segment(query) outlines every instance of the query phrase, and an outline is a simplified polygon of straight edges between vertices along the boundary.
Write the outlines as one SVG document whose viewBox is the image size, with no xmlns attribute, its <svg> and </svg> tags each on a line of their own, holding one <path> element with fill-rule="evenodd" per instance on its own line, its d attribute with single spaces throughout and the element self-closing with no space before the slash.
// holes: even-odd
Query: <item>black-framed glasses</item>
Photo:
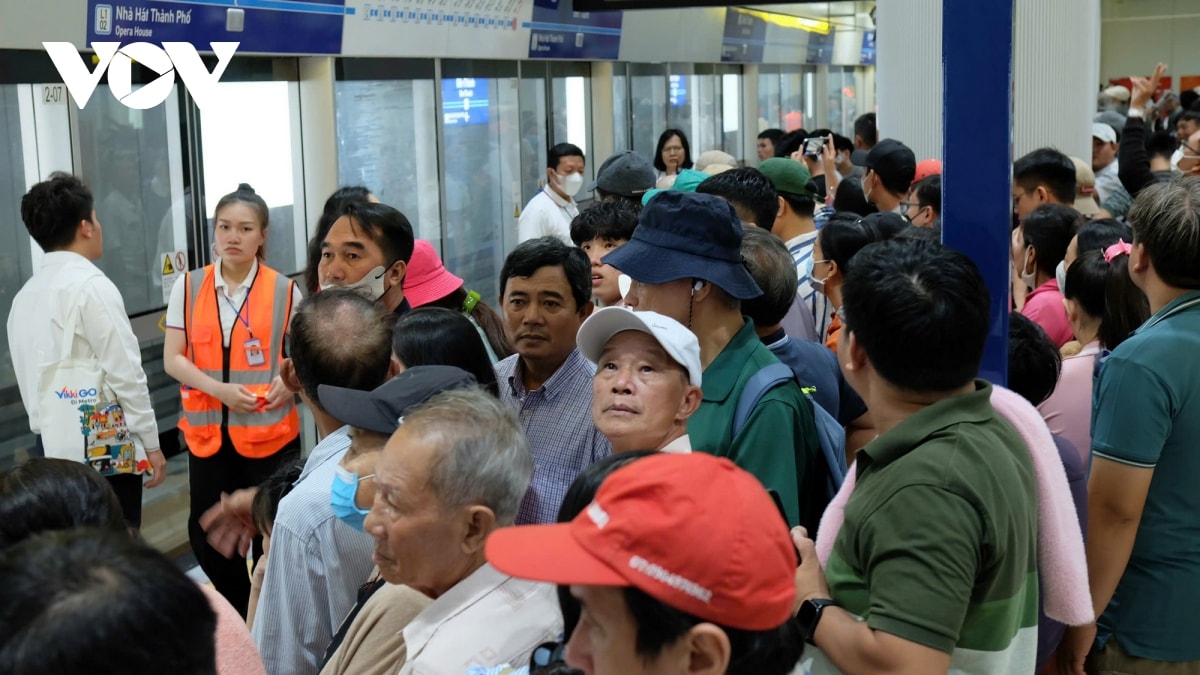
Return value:
<svg viewBox="0 0 1200 675">
<path fill-rule="evenodd" d="M 1180 139 L 1178 146 L 1177 145 L 1178 149 L 1182 150 L 1186 153 L 1191 153 L 1190 157 L 1193 158 L 1200 157 L 1200 150 L 1195 149 L 1188 145 L 1187 139 Z"/>
<path fill-rule="evenodd" d="M 543 643 L 534 649 L 530 658 L 530 669 L 531 671 L 537 668 L 545 668 L 553 664 L 565 662 L 565 642 L 554 641 Z"/>
</svg>

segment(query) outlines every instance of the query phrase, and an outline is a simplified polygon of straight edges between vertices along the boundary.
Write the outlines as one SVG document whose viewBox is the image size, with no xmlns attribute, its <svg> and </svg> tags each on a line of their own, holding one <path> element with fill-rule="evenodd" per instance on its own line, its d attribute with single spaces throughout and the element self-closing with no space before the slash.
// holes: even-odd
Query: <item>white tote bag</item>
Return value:
<svg viewBox="0 0 1200 675">
<path fill-rule="evenodd" d="M 84 294 L 78 293 L 68 312 L 58 360 L 41 366 L 39 413 L 42 440 L 46 456 L 88 463 L 103 475 L 142 473 L 150 468 L 144 450 L 128 430 L 121 405 L 105 384 L 105 375 L 96 356 L 92 352 L 80 357 L 73 353 L 76 325 L 81 312 L 87 309 L 81 307 Z"/>
</svg>

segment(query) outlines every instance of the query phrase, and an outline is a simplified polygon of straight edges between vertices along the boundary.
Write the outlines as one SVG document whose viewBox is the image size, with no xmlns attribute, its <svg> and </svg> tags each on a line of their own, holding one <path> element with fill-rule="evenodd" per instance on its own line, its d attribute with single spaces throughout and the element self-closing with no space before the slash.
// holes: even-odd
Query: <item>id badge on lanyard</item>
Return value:
<svg viewBox="0 0 1200 675">
<path fill-rule="evenodd" d="M 256 367 L 266 364 L 265 356 L 263 352 L 260 340 L 256 338 L 251 338 L 244 342 L 243 347 L 245 350 L 246 361 L 249 366 Z"/>
<path fill-rule="evenodd" d="M 245 327 L 249 337 L 243 344 L 247 364 L 252 367 L 263 366 L 266 362 L 266 358 L 260 340 L 254 336 L 248 319 L 242 313 L 243 308 L 248 314 L 249 292 L 243 303 L 242 309 L 234 308 L 231 300 L 226 295 L 225 298 L 231 308 L 235 309 L 237 318 Z"/>
</svg>

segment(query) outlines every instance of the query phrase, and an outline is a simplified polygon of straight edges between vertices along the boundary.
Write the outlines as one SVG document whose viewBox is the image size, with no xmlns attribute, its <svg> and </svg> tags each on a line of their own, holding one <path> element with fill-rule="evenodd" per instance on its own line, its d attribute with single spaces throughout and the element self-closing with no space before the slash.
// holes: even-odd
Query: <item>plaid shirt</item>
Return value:
<svg viewBox="0 0 1200 675">
<path fill-rule="evenodd" d="M 517 515 L 516 524 L 543 524 L 556 522 L 558 512 L 569 486 L 582 470 L 590 464 L 611 454 L 611 444 L 594 426 L 591 410 L 592 398 L 592 383 L 595 367 L 575 349 L 553 375 L 538 389 L 526 392 L 521 375 L 520 355 L 515 354 L 499 362 L 495 367 L 502 401 L 517 415 L 525 431 L 531 447 L 534 469 L 531 483 Z"/>
</svg>

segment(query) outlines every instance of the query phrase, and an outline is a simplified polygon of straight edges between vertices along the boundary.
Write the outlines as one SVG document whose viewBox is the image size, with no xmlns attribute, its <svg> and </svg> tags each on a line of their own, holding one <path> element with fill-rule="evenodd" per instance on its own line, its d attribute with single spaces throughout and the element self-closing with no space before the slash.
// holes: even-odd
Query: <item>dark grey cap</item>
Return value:
<svg viewBox="0 0 1200 675">
<path fill-rule="evenodd" d="M 350 426 L 384 434 L 392 434 L 399 426 L 400 420 L 408 411 L 444 391 L 470 387 L 476 383 L 475 376 L 451 365 L 412 366 L 370 392 L 325 385 L 318 386 L 318 395 L 321 405 L 335 419 Z"/>
<path fill-rule="evenodd" d="M 624 151 L 608 157 L 600 167 L 595 181 L 586 187 L 586 191 L 593 191 L 598 188 L 607 193 L 631 197 L 637 197 L 654 187 L 657 178 L 653 165 L 639 154 L 633 151 Z"/>
</svg>

